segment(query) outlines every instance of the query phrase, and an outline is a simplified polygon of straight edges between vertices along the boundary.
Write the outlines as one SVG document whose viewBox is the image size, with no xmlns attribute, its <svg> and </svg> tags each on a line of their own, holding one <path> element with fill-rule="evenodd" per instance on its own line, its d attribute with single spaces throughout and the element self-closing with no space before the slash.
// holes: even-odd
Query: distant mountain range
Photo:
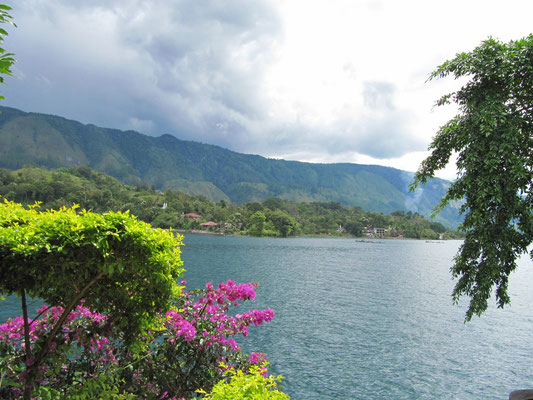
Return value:
<svg viewBox="0 0 533 400">
<path fill-rule="evenodd" d="M 0 168 L 18 169 L 28 165 L 52 169 L 77 165 L 84 165 L 117 178 L 126 184 L 146 183 L 160 189 L 174 189 L 191 194 L 202 195 L 213 201 L 225 200 L 239 203 L 264 200 L 271 197 L 275 197 L 304 202 L 317 202 L 335 201 L 348 205 L 359 206 L 365 210 L 388 213 L 398 210 L 412 211 L 428 216 L 444 194 L 450 182 L 436 178 L 413 194 L 407 190 L 414 173 L 387 167 L 346 163 L 330 164 L 319 164 L 270 159 L 255 155 L 237 153 L 217 146 L 182 140 L 168 134 L 157 137 L 147 136 L 134 131 L 123 131 L 83 124 L 57 116 L 35 113 L 29 113 L 6 107 L 0 107 Z M 461 222 L 456 207 L 449 206 L 438 215 L 436 220 L 455 228 Z"/>
</svg>

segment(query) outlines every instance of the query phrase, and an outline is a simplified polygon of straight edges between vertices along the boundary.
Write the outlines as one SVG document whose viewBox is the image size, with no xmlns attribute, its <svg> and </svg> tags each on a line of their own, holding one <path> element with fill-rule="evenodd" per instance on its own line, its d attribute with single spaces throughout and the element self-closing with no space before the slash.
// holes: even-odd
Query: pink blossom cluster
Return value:
<svg viewBox="0 0 533 400">
<path fill-rule="evenodd" d="M 265 365 L 266 362 L 267 364 L 267 358 L 265 354 L 261 353 L 252 352 L 249 357 L 250 364 L 251 363 L 260 366 L 260 372 L 264 377 L 268 377 L 268 371 Z"/>
<path fill-rule="evenodd" d="M 66 322 L 63 326 L 60 334 L 52 343 L 50 351 L 53 352 L 58 344 L 70 342 L 74 341 L 84 346 L 87 345 L 92 350 L 102 350 L 110 341 L 105 337 L 97 335 L 86 340 L 84 333 L 88 327 L 93 331 L 97 328 L 104 328 L 107 324 L 107 316 L 94 312 L 81 305 L 75 308 L 67 317 Z M 30 321 L 29 328 L 29 336 L 32 343 L 46 335 L 53 327 L 65 310 L 61 307 L 50 307 L 43 305 L 38 311 L 40 318 Z M 6 323 L 0 325 L 0 340 L 14 347 L 23 349 L 25 345 L 24 340 L 24 322 L 23 317 L 9 318 Z"/>
<path fill-rule="evenodd" d="M 196 333 L 196 328 L 180 314 L 176 310 L 171 310 L 166 313 L 166 328 L 176 336 L 184 336 L 185 340 L 190 342 L 195 337 Z M 171 336 L 169 339 L 172 344 L 175 339 Z"/>
<path fill-rule="evenodd" d="M 189 292 L 185 291 L 173 301 L 174 307 L 161 316 L 162 329 L 146 333 L 144 340 L 148 345 L 146 354 L 142 357 L 146 366 L 132 371 L 131 382 L 134 387 L 146 389 L 152 397 L 163 399 L 178 399 L 177 393 L 170 393 L 153 380 L 152 366 L 163 365 L 174 362 L 178 369 L 186 365 L 185 359 L 193 348 L 196 354 L 217 354 L 209 368 L 209 377 L 223 376 L 219 365 L 221 361 L 245 370 L 252 364 L 260 364 L 267 360 L 262 353 L 253 353 L 248 357 L 242 357 L 240 347 L 234 339 L 235 335 L 241 334 L 246 338 L 249 325 L 257 326 L 272 320 L 274 313 L 271 309 L 247 311 L 236 315 L 229 315 L 230 306 L 238 306 L 238 301 L 255 300 L 257 283 L 239 284 L 229 280 L 216 288 L 210 283 L 206 283 L 206 289 Z M 75 361 L 83 359 L 92 371 L 104 370 L 110 366 L 131 365 L 130 354 L 121 347 L 121 336 L 105 315 L 93 311 L 81 304 L 68 315 L 65 323 L 50 345 L 48 353 L 54 355 L 49 362 L 61 365 L 61 374 L 46 374 L 47 369 L 55 366 L 44 363 L 38 368 L 41 377 L 39 383 L 50 384 L 52 378 L 57 383 L 65 376 L 72 375 L 71 368 L 78 368 Z M 10 354 L 13 363 L 21 362 L 26 371 L 19 375 L 19 380 L 23 379 L 28 368 L 36 362 L 34 357 L 26 359 L 24 349 L 24 322 L 22 316 L 9 320 L 0 326 L 0 342 L 11 348 Z M 39 311 L 39 317 L 30 322 L 30 340 L 33 346 L 49 334 L 64 311 L 61 307 L 43 307 Z M 202 357 L 193 356 L 192 366 Z M 167 359 L 160 359 L 163 353 Z M 167 357 L 176 357 L 172 361 Z"/>
<path fill-rule="evenodd" d="M 220 282 L 216 291 L 210 281 L 206 285 L 207 292 L 206 297 L 201 301 L 210 305 L 217 303 L 221 305 L 228 301 L 233 304 L 238 305 L 237 300 L 251 300 L 255 299 L 255 289 L 258 285 L 254 283 L 246 284 L 240 284 L 236 285 L 234 281 L 228 279 L 227 283 Z"/>
<path fill-rule="evenodd" d="M 249 356 L 249 361 L 253 364 L 259 365 L 267 361 L 267 358 L 265 354 L 256 352 L 252 352 Z"/>
<path fill-rule="evenodd" d="M 94 312 L 81 305 L 69 313 L 63 326 L 50 343 L 46 353 L 53 355 L 53 364 L 42 362 L 37 369 L 39 375 L 36 381 L 39 385 L 48 385 L 52 381 L 58 381 L 69 374 L 69 366 L 77 360 L 82 353 L 92 354 L 91 366 L 96 367 L 97 362 L 104 365 L 111 363 L 118 365 L 111 342 L 106 336 L 98 333 L 109 329 L 108 319 L 105 315 Z M 20 383 L 24 382 L 29 371 L 25 369 L 16 374 L 17 362 L 23 362 L 24 367 L 32 367 L 37 361 L 35 354 L 37 349 L 33 348 L 31 356 L 27 357 L 25 352 L 24 321 L 23 316 L 10 319 L 0 326 L 0 341 L 4 346 L 4 352 L 8 348 L 12 349 L 7 352 L 9 362 L 8 369 Z M 61 307 L 49 307 L 45 305 L 38 310 L 39 317 L 29 322 L 29 337 L 32 348 L 38 340 L 43 344 L 43 339 L 51 332 L 65 310 Z M 13 388 L 12 393 L 15 397 L 22 394 L 20 388 Z M 65 355 L 73 350 L 76 355 L 74 359 Z M 57 371 L 53 374 L 47 373 L 50 369 Z M 55 368 L 57 364 L 61 365 L 59 369 Z"/>
<path fill-rule="evenodd" d="M 248 335 L 248 327 L 251 323 L 256 326 L 272 320 L 274 313 L 272 309 L 260 310 L 253 310 L 233 316 L 227 314 L 231 305 L 237 306 L 239 300 L 255 300 L 257 283 L 237 284 L 229 279 L 226 283 L 219 283 L 217 290 L 210 282 L 206 284 L 205 294 L 194 301 L 193 295 L 184 292 L 184 307 L 183 318 L 190 321 L 195 326 L 195 330 L 205 339 L 205 345 L 210 346 L 217 343 L 235 350 L 241 349 L 232 337 L 240 333 L 245 337 Z M 191 329 L 186 340 L 191 340 Z"/>
</svg>

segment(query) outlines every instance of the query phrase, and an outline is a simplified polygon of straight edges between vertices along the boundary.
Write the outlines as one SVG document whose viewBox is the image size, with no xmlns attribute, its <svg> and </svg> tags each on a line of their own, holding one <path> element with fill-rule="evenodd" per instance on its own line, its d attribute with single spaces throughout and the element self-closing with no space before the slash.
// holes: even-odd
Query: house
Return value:
<svg viewBox="0 0 533 400">
<path fill-rule="evenodd" d="M 205 229 L 213 228 L 218 226 L 215 222 L 211 221 L 203 223 L 199 224 Z"/>
<path fill-rule="evenodd" d="M 190 219 L 198 220 L 201 219 L 201 216 L 197 214 L 193 213 L 188 213 L 184 215 L 186 216 L 186 217 Z"/>
<path fill-rule="evenodd" d="M 375 228 L 369 225 L 364 228 L 363 233 L 366 233 L 366 236 L 371 237 L 383 237 L 387 232 L 391 231 L 391 228 Z"/>
<path fill-rule="evenodd" d="M 384 228 L 374 228 L 374 234 L 376 235 L 383 236 L 388 230 Z"/>
</svg>

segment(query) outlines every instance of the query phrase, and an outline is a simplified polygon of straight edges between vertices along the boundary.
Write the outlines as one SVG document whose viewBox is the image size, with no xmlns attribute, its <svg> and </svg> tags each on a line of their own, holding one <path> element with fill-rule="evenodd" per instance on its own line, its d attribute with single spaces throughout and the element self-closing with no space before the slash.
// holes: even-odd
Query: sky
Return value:
<svg viewBox="0 0 533 400">
<path fill-rule="evenodd" d="M 434 103 L 440 96 L 458 88 L 461 83 L 451 78 L 427 82 L 429 72 L 458 53 L 471 50 L 490 37 L 506 42 L 519 39 L 532 33 L 533 0 L 446 0 L 210 0 L 19 0 L 9 3 L 16 27 L 10 27 L 3 47 L 16 54 L 17 63 L 0 92 L 6 99 L 2 104 L 27 111 L 53 114 L 103 127 L 135 131 L 154 136 L 170 133 L 180 139 L 218 145 L 238 152 L 292 160 L 326 163 L 342 162 L 384 165 L 415 172 L 439 127 L 455 114 L 454 106 L 434 108 Z M 451 180 L 456 173 L 452 164 L 437 175 Z"/>
</svg>

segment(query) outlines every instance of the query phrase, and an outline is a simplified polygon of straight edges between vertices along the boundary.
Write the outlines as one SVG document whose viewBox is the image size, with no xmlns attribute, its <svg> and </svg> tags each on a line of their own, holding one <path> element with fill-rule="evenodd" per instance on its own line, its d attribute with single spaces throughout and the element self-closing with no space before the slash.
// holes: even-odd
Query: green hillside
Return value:
<svg viewBox="0 0 533 400">
<path fill-rule="evenodd" d="M 428 220 L 418 214 L 398 210 L 388 215 L 374 212 L 366 212 L 359 207 L 346 206 L 336 202 L 320 202 L 300 203 L 277 198 L 270 198 L 263 202 L 252 202 L 239 205 L 223 201 L 213 202 L 202 196 L 192 196 L 169 189 L 164 191 L 141 185 L 131 186 L 120 183 L 117 179 L 84 166 L 51 170 L 29 167 L 13 171 L 0 168 L 0 203 L 7 199 L 27 206 L 39 202 L 40 209 L 57 209 L 74 205 L 100 213 L 110 211 L 127 211 L 155 227 L 176 229 L 188 231 L 201 229 L 217 233 L 283 237 L 303 235 L 342 236 L 369 236 L 373 237 L 430 239 L 457 238 L 457 234 L 440 223 Z M 216 226 L 202 227 L 201 222 L 210 222 Z M 373 228 L 386 229 L 386 232 L 376 233 Z M 188 213 L 196 214 L 198 218 L 187 218 Z"/>
<path fill-rule="evenodd" d="M 12 108 L 0 107 L 0 167 L 14 170 L 29 165 L 51 169 L 84 165 L 112 176 L 127 184 L 145 183 L 160 189 L 173 189 L 196 195 L 202 195 L 213 201 L 230 201 L 238 203 L 261 201 L 273 197 L 300 202 L 322 202 L 333 201 L 352 206 L 358 206 L 368 211 L 388 213 L 398 210 L 414 211 L 427 216 L 443 195 L 448 182 L 436 178 L 416 193 L 408 193 L 408 185 L 412 179 L 413 173 L 391 168 L 372 165 L 344 164 L 317 164 L 269 159 L 255 155 L 241 154 L 216 146 L 181 140 L 167 134 L 157 137 L 146 136 L 137 132 L 102 128 L 50 115 L 23 112 Z M 460 221 L 456 209 L 448 206 L 436 220 L 455 228 Z"/>
</svg>

